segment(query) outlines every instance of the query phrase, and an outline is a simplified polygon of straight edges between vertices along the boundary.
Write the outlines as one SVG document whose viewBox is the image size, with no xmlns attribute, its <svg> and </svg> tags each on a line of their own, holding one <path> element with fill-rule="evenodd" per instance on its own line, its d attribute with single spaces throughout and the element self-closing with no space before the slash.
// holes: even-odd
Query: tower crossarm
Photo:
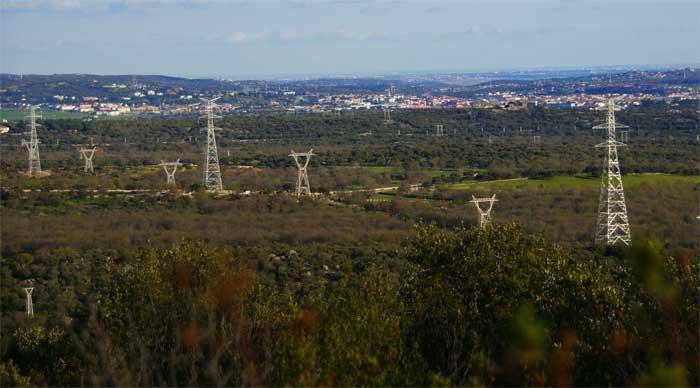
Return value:
<svg viewBox="0 0 700 388">
<path fill-rule="evenodd" d="M 35 105 L 31 105 L 33 106 L 30 106 L 30 114 L 24 117 L 31 119 L 30 120 L 30 126 L 40 126 L 40 124 L 36 123 L 36 119 L 41 119 L 42 117 L 41 113 L 37 113 L 36 110 L 39 107 Z"/>
<path fill-rule="evenodd" d="M 221 98 L 222 97 L 217 97 L 210 99 L 205 98 L 201 97 L 200 96 L 200 100 L 209 104 L 216 105 L 215 102 Z"/>
<path fill-rule="evenodd" d="M 167 166 L 169 167 L 176 166 L 178 167 L 184 165 L 178 161 L 180 160 L 178 158 L 176 162 L 165 162 L 161 160 L 160 166 Z"/>
<path fill-rule="evenodd" d="M 300 169 L 302 168 L 298 160 L 299 154 L 297 153 L 292 150 L 290 154 L 288 156 L 292 157 L 295 162 L 296 166 Z"/>
<path fill-rule="evenodd" d="M 221 116 L 216 115 L 214 112 L 214 108 L 218 107 L 219 106 L 215 102 L 221 98 L 222 97 L 217 97 L 212 99 L 200 98 L 200 100 L 206 103 L 204 107 L 205 107 L 205 114 L 203 118 L 211 119 L 216 118 L 221 118 Z"/>
<path fill-rule="evenodd" d="M 81 158 L 92 159 L 97 148 L 95 147 L 91 148 L 93 149 L 89 149 L 81 148 L 81 150 L 80 148 Z"/>
<path fill-rule="evenodd" d="M 222 118 L 222 116 L 211 113 L 212 114 L 208 114 L 201 116 L 200 117 L 200 118 L 211 119 L 217 119 Z"/>
<path fill-rule="evenodd" d="M 313 154 L 312 150 L 308 152 L 296 152 L 292 151 L 288 156 L 292 157 L 295 156 L 299 157 L 301 156 L 308 157 L 316 155 L 317 154 Z"/>
<path fill-rule="evenodd" d="M 601 123 L 603 124 L 599 124 L 592 127 L 592 129 L 607 129 L 608 127 L 608 123 Z M 628 126 L 623 124 L 617 123 L 615 123 L 616 130 L 617 129 L 626 129 L 631 128 Z"/>
<path fill-rule="evenodd" d="M 611 147 L 622 147 L 626 146 L 626 144 L 615 140 L 607 140 L 606 142 L 600 143 L 594 146 L 594 147 L 598 148 Z"/>
</svg>

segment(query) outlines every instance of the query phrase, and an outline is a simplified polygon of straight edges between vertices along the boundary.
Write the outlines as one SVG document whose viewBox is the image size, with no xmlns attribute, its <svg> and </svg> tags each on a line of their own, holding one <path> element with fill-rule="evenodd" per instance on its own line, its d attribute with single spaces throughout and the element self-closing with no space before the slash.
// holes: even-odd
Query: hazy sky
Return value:
<svg viewBox="0 0 700 388">
<path fill-rule="evenodd" d="M 697 64 L 700 60 L 700 1 L 637 0 L 617 1 L 556 0 L 540 1 L 372 1 L 366 0 L 324 1 L 118 0 L 1 0 L 1 72 L 36 73 L 160 74 L 191 76 L 256 76 L 294 74 L 379 73 L 383 72 L 489 70 L 542 67 L 569 67 L 634 64 Z"/>
</svg>

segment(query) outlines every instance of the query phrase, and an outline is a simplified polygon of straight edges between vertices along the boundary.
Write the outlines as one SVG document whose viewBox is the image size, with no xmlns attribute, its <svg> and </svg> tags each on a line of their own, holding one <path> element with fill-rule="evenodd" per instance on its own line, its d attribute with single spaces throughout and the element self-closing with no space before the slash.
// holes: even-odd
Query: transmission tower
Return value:
<svg viewBox="0 0 700 388">
<path fill-rule="evenodd" d="M 162 166 L 166 174 L 167 178 L 167 184 L 171 185 L 175 185 L 175 174 L 178 167 L 183 165 L 179 162 L 178 158 L 176 162 L 165 162 L 161 160 L 160 166 Z"/>
<path fill-rule="evenodd" d="M 297 153 L 292 150 L 289 156 L 293 158 L 298 169 L 298 175 L 296 189 L 296 195 L 300 197 L 302 193 L 312 194 L 311 193 L 308 177 L 308 173 L 307 168 L 310 160 L 313 155 L 313 149 L 305 153 Z M 299 157 L 306 158 L 301 164 L 300 162 Z"/>
<path fill-rule="evenodd" d="M 385 109 L 383 110 L 384 114 L 384 123 L 386 124 L 390 124 L 394 121 L 391 118 L 391 110 L 389 109 Z"/>
<path fill-rule="evenodd" d="M 203 182 L 204 186 L 209 190 L 219 191 L 223 189 L 219 163 L 215 132 L 221 129 L 214 126 L 214 119 L 221 117 L 214 114 L 215 102 L 219 98 L 211 99 L 202 99 L 202 101 L 206 102 L 205 111 L 206 109 L 207 129 L 207 143 L 205 155 L 205 168 Z"/>
<path fill-rule="evenodd" d="M 34 316 L 34 314 L 32 298 L 33 287 L 28 287 L 23 289 L 26 295 L 26 312 L 27 316 L 32 317 Z"/>
<path fill-rule="evenodd" d="M 477 198 L 472 195 L 472 202 L 475 206 L 479 214 L 479 227 L 484 228 L 491 224 L 491 212 L 493 208 L 494 203 L 498 201 L 495 194 L 489 198 Z M 482 209 L 481 206 L 482 203 L 487 203 L 488 205 L 487 209 Z"/>
<path fill-rule="evenodd" d="M 599 203 L 596 235 L 595 242 L 611 245 L 621 242 L 627 245 L 631 242 L 631 236 L 620 168 L 617 148 L 626 144 L 616 141 L 615 134 L 616 128 L 628 128 L 626 126 L 616 123 L 614 114 L 615 106 L 613 98 L 608 100 L 607 122 L 596 126 L 593 129 L 607 129 L 607 141 L 595 146 L 606 150 Z"/>
<path fill-rule="evenodd" d="M 620 141 L 624 143 L 629 141 L 629 130 L 624 130 L 626 131 L 620 131 Z"/>
<path fill-rule="evenodd" d="M 87 149 L 83 148 L 80 149 L 80 158 L 85 160 L 84 172 L 87 173 L 88 171 L 94 173 L 93 160 L 94 155 L 96 150 L 96 146 L 91 149 Z"/>
<path fill-rule="evenodd" d="M 36 176 L 41 174 L 41 167 L 39 153 L 37 131 L 38 124 L 36 123 L 36 119 L 42 116 L 36 112 L 36 106 L 30 106 L 30 116 L 26 116 L 30 118 L 30 130 L 28 133 L 30 137 L 29 141 L 22 140 L 22 145 L 26 146 L 28 151 L 28 159 L 29 163 L 28 168 L 28 174 L 31 176 Z"/>
<path fill-rule="evenodd" d="M 436 125 L 436 136 L 443 136 L 443 125 L 439 124 L 440 125 Z"/>
<path fill-rule="evenodd" d="M 541 142 L 541 136 L 533 136 L 533 143 L 536 144 L 540 144 Z"/>
</svg>

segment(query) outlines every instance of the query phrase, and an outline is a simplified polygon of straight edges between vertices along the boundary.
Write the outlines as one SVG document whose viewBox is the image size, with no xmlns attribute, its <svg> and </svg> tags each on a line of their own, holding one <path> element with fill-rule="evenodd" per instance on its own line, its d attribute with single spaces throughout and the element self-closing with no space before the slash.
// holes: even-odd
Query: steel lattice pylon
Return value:
<svg viewBox="0 0 700 388">
<path fill-rule="evenodd" d="M 96 146 L 91 149 L 86 149 L 82 148 L 80 149 L 81 159 L 85 160 L 84 172 L 87 173 L 88 171 L 94 173 L 93 158 L 96 150 Z"/>
<path fill-rule="evenodd" d="M 479 214 L 479 227 L 484 228 L 490 225 L 491 221 L 491 212 L 493 208 L 494 203 L 498 201 L 495 194 L 489 198 L 477 198 L 472 195 L 472 202 L 475 206 Z M 481 209 L 481 203 L 488 203 L 488 207 L 485 209 Z"/>
<path fill-rule="evenodd" d="M 437 125 L 436 126 L 436 136 L 443 136 L 444 132 L 443 127 L 443 125 L 439 124 Z"/>
<path fill-rule="evenodd" d="M 614 100 L 610 99 L 608 103 L 607 122 L 592 128 L 597 129 L 607 129 L 607 141 L 595 146 L 601 148 L 605 148 L 606 152 L 602 177 L 595 242 L 611 245 L 621 242 L 627 245 L 631 242 L 630 228 L 628 219 L 617 147 L 626 145 L 617 141 L 615 133 L 616 128 L 628 128 L 626 126 L 616 123 L 614 113 L 615 107 Z"/>
<path fill-rule="evenodd" d="M 29 133 L 30 137 L 29 141 L 22 140 L 22 145 L 26 146 L 28 151 L 28 159 L 29 163 L 28 168 L 28 174 L 31 176 L 39 175 L 41 172 L 41 167 L 38 144 L 37 127 L 36 119 L 42 117 L 36 113 L 36 106 L 31 106 L 30 109 L 30 129 Z"/>
<path fill-rule="evenodd" d="M 393 121 L 391 117 L 391 110 L 387 108 L 386 108 L 383 110 L 384 114 L 384 122 L 385 124 L 389 124 L 393 123 Z"/>
<path fill-rule="evenodd" d="M 217 145 L 215 132 L 221 129 L 214 126 L 213 120 L 221 117 L 214 114 L 215 102 L 218 98 L 213 99 L 202 99 L 206 104 L 205 109 L 206 109 L 207 129 L 207 142 L 205 154 L 205 167 L 203 181 L 204 186 L 209 190 L 219 191 L 223 189 L 219 163 Z"/>
<path fill-rule="evenodd" d="M 161 160 L 160 166 L 162 166 L 167 176 L 166 181 L 167 185 L 175 185 L 175 174 L 178 167 L 182 166 L 182 163 L 179 162 L 179 159 L 177 159 L 176 162 L 165 162 Z"/>
<path fill-rule="evenodd" d="M 307 168 L 310 160 L 313 155 L 313 149 L 305 153 L 297 153 L 292 150 L 289 156 L 293 158 L 298 169 L 298 173 L 296 189 L 296 195 L 299 196 L 303 193 L 311 194 L 310 186 L 308 176 L 308 172 Z M 306 158 L 304 162 L 300 164 L 299 157 L 304 157 Z"/>
<path fill-rule="evenodd" d="M 33 287 L 27 287 L 23 289 L 26 295 L 26 312 L 27 316 L 31 317 L 34 316 L 33 303 L 32 299 Z"/>
</svg>

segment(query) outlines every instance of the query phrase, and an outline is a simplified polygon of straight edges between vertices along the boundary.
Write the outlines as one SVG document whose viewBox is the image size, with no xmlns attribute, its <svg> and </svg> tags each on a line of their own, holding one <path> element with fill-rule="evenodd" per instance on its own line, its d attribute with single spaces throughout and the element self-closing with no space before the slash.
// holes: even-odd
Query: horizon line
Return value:
<svg viewBox="0 0 700 388">
<path fill-rule="evenodd" d="M 14 76 L 49 76 L 72 75 L 91 75 L 104 77 L 117 76 L 154 76 L 190 79 L 232 80 L 239 81 L 253 80 L 260 81 L 285 79 L 290 80 L 307 80 L 331 78 L 379 78 L 393 76 L 428 75 L 433 74 L 473 74 L 496 73 L 525 72 L 551 71 L 602 70 L 615 71 L 613 70 L 622 70 L 663 69 L 670 70 L 686 68 L 700 68 L 700 63 L 670 63 L 666 64 L 636 64 L 564 66 L 560 67 L 553 66 L 500 68 L 487 68 L 476 70 L 445 69 L 441 70 L 416 70 L 369 72 L 365 71 L 353 72 L 286 73 L 264 74 L 241 74 L 237 75 L 205 74 L 199 75 L 195 74 L 139 73 L 94 73 L 90 72 L 44 73 L 20 73 L 4 72 L 0 74 Z"/>
</svg>

